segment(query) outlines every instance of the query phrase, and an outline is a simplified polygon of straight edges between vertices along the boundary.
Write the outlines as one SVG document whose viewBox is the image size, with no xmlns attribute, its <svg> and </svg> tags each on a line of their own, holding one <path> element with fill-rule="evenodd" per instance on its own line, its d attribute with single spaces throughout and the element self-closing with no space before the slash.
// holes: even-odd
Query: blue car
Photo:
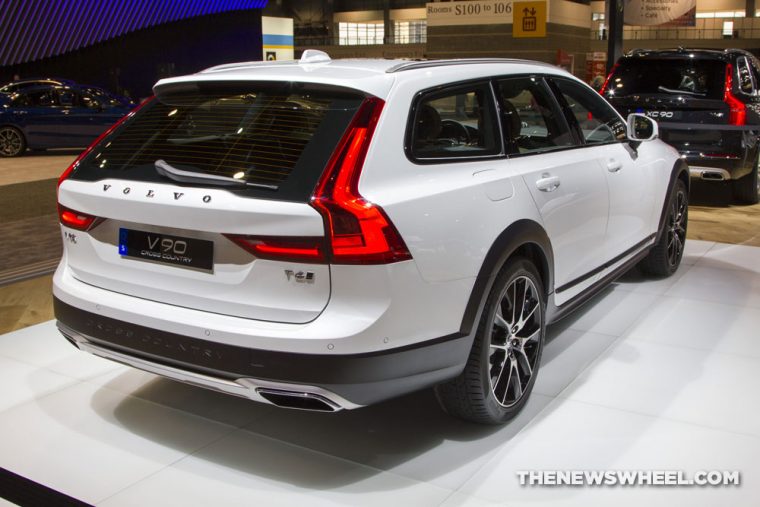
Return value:
<svg viewBox="0 0 760 507">
<path fill-rule="evenodd" d="M 120 100 L 109 100 L 110 93 L 92 86 L 44 84 L 24 88 L 9 94 L 0 94 L 0 157 L 11 157 L 23 155 L 27 149 L 72 148 L 86 147 L 109 127 L 130 111 L 134 104 Z"/>
</svg>

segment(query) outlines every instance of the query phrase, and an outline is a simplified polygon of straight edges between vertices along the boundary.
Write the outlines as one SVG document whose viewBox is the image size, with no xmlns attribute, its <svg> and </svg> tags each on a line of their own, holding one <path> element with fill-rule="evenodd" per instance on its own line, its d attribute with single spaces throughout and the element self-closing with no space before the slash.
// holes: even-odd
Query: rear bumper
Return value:
<svg viewBox="0 0 760 507">
<path fill-rule="evenodd" d="M 54 308 L 59 330 L 78 348 L 115 361 L 180 381 L 264 402 L 271 402 L 267 397 L 268 392 L 288 392 L 321 399 L 333 410 L 357 408 L 436 384 L 456 376 L 463 369 L 472 341 L 468 336 L 456 334 L 403 347 L 361 354 L 336 355 L 295 353 L 248 348 L 189 337 L 111 318 L 74 307 L 55 297 Z"/>
<path fill-rule="evenodd" d="M 710 131 L 707 125 L 704 129 L 693 131 L 668 128 L 667 124 L 660 123 L 663 132 L 662 139 L 676 148 L 681 156 L 689 165 L 691 177 L 711 181 L 722 181 L 739 179 L 753 170 L 758 153 L 758 138 L 755 131 L 741 130 L 720 130 Z M 715 137 L 711 143 L 705 143 L 698 137 L 706 132 Z"/>
<path fill-rule="evenodd" d="M 716 181 L 720 181 L 737 179 L 748 173 L 753 165 L 747 161 L 752 157 L 747 153 L 741 152 L 734 154 L 727 154 L 723 156 L 707 156 L 703 153 L 697 153 L 680 149 L 678 150 L 689 166 L 691 177 L 707 180 Z"/>
</svg>

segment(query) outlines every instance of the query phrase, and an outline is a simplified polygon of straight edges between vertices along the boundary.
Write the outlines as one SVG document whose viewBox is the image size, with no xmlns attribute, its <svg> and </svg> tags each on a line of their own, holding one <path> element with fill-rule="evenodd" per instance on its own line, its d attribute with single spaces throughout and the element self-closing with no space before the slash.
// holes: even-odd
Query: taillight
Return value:
<svg viewBox="0 0 760 507">
<path fill-rule="evenodd" d="M 329 256 L 330 262 L 341 264 L 386 264 L 411 259 L 411 255 L 397 230 L 380 206 L 367 201 L 358 193 L 358 182 L 366 155 L 384 103 L 380 98 L 369 98 L 363 102 L 333 154 L 312 198 L 312 206 L 323 215 L 328 238 Z"/>
<path fill-rule="evenodd" d="M 97 217 L 79 212 L 62 206 L 59 203 L 58 208 L 60 223 L 65 226 L 71 228 L 83 231 L 88 231 L 102 221 Z"/>
<path fill-rule="evenodd" d="M 729 106 L 729 124 L 734 125 L 746 125 L 746 107 L 744 103 L 732 94 L 733 70 L 732 66 L 729 62 L 726 66 L 725 88 L 724 95 L 724 102 Z"/>
<path fill-rule="evenodd" d="M 258 258 L 286 261 L 321 263 L 326 261 L 324 242 L 324 238 L 320 237 L 273 237 L 234 235 L 226 235 L 226 237 L 247 251 L 253 254 Z"/>
<path fill-rule="evenodd" d="M 612 77 L 619 65 L 619 63 L 615 63 L 612 68 L 610 72 L 606 78 L 602 87 L 599 92 L 603 97 L 607 89 L 610 81 Z"/>
<path fill-rule="evenodd" d="M 140 109 L 155 98 L 151 96 L 136 107 L 131 111 L 121 118 L 104 132 L 79 155 L 74 161 L 60 176 L 58 180 L 57 187 L 59 187 L 70 175 L 83 158 L 87 156 L 104 138 L 110 134 L 125 121 L 130 118 Z"/>
</svg>

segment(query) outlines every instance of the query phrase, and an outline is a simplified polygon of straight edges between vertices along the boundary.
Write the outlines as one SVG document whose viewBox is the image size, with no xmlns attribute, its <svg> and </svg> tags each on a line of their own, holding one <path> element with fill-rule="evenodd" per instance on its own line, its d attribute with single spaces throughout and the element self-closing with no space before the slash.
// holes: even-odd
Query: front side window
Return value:
<svg viewBox="0 0 760 507">
<path fill-rule="evenodd" d="M 552 78 L 565 104 L 566 112 L 571 123 L 574 119 L 586 144 L 594 144 L 621 141 L 626 140 L 626 124 L 613 108 L 600 96 L 591 89 L 573 81 L 560 78 Z"/>
<path fill-rule="evenodd" d="M 552 150 L 573 145 L 573 139 L 563 119 L 557 110 L 541 78 L 533 77 L 520 77 L 501 80 L 498 85 L 502 108 L 502 119 L 508 154 L 524 154 Z"/>
<path fill-rule="evenodd" d="M 501 144 L 498 140 L 498 130 L 490 85 L 480 84 L 448 91 L 432 93 L 422 97 L 415 108 L 412 127 L 411 152 L 414 158 L 427 159 L 473 157 L 496 155 L 501 154 Z"/>
<path fill-rule="evenodd" d="M 12 105 L 18 107 L 48 107 L 57 105 L 55 90 L 51 88 L 47 88 L 43 89 L 39 89 L 27 92 L 21 92 L 16 95 L 12 101 Z"/>
</svg>

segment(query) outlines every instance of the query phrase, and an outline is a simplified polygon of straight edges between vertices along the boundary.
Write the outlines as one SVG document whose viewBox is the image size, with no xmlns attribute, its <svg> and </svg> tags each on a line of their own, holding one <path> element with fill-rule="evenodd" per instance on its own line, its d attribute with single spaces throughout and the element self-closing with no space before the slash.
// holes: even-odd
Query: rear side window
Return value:
<svg viewBox="0 0 760 507">
<path fill-rule="evenodd" d="M 422 95 L 415 107 L 411 133 L 411 155 L 417 159 L 437 159 L 479 157 L 497 155 L 501 153 L 501 144 L 499 139 L 492 93 L 489 85 L 485 83 Z"/>
<path fill-rule="evenodd" d="M 722 100 L 724 91 L 725 63 L 718 60 L 707 60 L 687 58 L 627 58 L 618 63 L 608 83 L 605 93 L 608 98 L 642 94 L 690 95 L 702 98 Z"/>
<path fill-rule="evenodd" d="M 78 179 L 95 180 L 109 178 L 177 183 L 156 167 L 169 167 L 174 173 L 185 172 L 195 176 L 183 184 L 215 186 L 205 175 L 235 180 L 239 185 L 229 187 L 230 191 L 249 196 L 288 200 L 308 199 L 331 154 L 364 97 L 355 92 L 293 83 L 240 83 L 236 84 L 194 84 L 187 89 L 162 93 L 115 132 L 102 141 L 82 162 L 72 176 Z"/>
</svg>

